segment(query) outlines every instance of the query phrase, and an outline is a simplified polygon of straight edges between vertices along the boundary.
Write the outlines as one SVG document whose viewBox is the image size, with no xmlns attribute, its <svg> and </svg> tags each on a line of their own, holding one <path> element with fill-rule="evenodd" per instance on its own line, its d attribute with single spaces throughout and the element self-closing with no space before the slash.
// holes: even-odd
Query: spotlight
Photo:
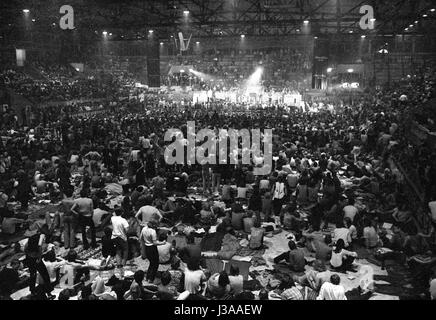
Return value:
<svg viewBox="0 0 436 320">
<path fill-rule="evenodd" d="M 423 14 L 422 17 L 426 18 L 428 15 L 427 14 Z"/>
<path fill-rule="evenodd" d="M 107 36 L 108 33 L 106 32 L 108 31 L 104 31 L 101 33 L 105 36 Z"/>
<path fill-rule="evenodd" d="M 180 73 L 184 73 L 186 71 L 182 69 L 181 68 Z"/>
<path fill-rule="evenodd" d="M 109 33 L 109 36 L 112 36 L 112 33 Z"/>
<path fill-rule="evenodd" d="M 32 19 L 32 22 L 35 22 L 36 20 L 37 19 Z"/>
<path fill-rule="evenodd" d="M 152 34 L 153 34 L 154 31 L 153 30 L 149 30 L 149 33 Z"/>
<path fill-rule="evenodd" d="M 165 44 L 162 42 L 160 42 L 160 45 L 163 46 Z"/>
<path fill-rule="evenodd" d="M 413 23 L 417 24 L 420 22 L 416 21 Z"/>
<path fill-rule="evenodd" d="M 241 38 L 245 38 L 245 35 L 243 34 L 242 33 Z"/>
<path fill-rule="evenodd" d="M 316 35 L 314 38 L 315 40 L 319 38 L 317 37 Z"/>
<path fill-rule="evenodd" d="M 436 11 L 436 9 L 434 8 L 433 8 L 429 11 L 434 12 Z"/>
<path fill-rule="evenodd" d="M 191 72 L 195 71 L 193 69 L 189 69 L 189 72 L 193 73 Z"/>
<path fill-rule="evenodd" d="M 331 73 L 333 70 L 334 69 L 330 67 L 328 68 L 327 69 L 327 73 Z"/>
<path fill-rule="evenodd" d="M 408 26 L 411 28 L 413 28 L 415 26 L 412 24 Z"/>
<path fill-rule="evenodd" d="M 361 35 L 361 38 L 364 39 L 366 38 L 366 35 Z"/>
<path fill-rule="evenodd" d="M 375 22 L 377 20 L 375 18 L 371 18 L 370 21 L 371 22 Z"/>
<path fill-rule="evenodd" d="M 349 73 L 353 73 L 354 71 L 355 70 L 351 68 L 346 71 Z"/>
<path fill-rule="evenodd" d="M 185 14 L 183 15 L 189 15 L 190 11 L 186 10 L 182 12 Z"/>
<path fill-rule="evenodd" d="M 198 45 L 201 43 L 198 41 L 195 43 Z"/>
<path fill-rule="evenodd" d="M 308 23 L 309 25 L 309 20 L 304 20 L 303 23 L 307 25 Z"/>
<path fill-rule="evenodd" d="M 28 9 L 24 9 L 22 10 L 24 14 L 25 12 L 26 14 L 30 12 L 30 10 Z"/>
<path fill-rule="evenodd" d="M 300 32 L 300 29 L 297 29 L 296 32 Z"/>
<path fill-rule="evenodd" d="M 349 33 L 351 34 L 355 31 L 352 30 L 350 30 Z"/>
</svg>

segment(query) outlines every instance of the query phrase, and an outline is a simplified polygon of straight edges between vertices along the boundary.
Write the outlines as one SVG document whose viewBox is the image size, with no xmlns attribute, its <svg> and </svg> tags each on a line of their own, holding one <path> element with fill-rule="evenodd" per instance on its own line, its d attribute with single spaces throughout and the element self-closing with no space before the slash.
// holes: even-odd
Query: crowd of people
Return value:
<svg viewBox="0 0 436 320">
<path fill-rule="evenodd" d="M 226 53 L 222 52 L 212 52 L 189 56 L 181 56 L 166 62 L 169 66 L 178 65 L 193 66 L 194 70 L 200 73 L 200 75 L 189 74 L 186 69 L 184 73 L 171 74 L 164 78 L 165 85 L 192 86 L 198 89 L 207 90 L 210 88 L 217 90 L 228 90 L 239 87 L 251 76 L 257 67 L 261 66 L 265 69 L 262 79 L 262 84 L 266 89 L 277 88 L 287 88 L 292 90 L 305 89 L 310 83 L 304 84 L 304 80 L 311 71 L 311 56 L 309 53 L 293 49 L 267 49 L 263 50 L 250 50 L 250 52 L 243 51 Z"/>
<path fill-rule="evenodd" d="M 0 158 L 0 207 L 2 235 L 7 239 L 19 235 L 19 240 L 2 246 L 1 259 L 13 258 L 0 272 L 1 297 L 8 300 L 15 291 L 29 287 L 31 293 L 22 299 L 54 299 L 54 287 L 67 278 L 69 286 L 56 296 L 60 301 L 77 297 L 84 300 L 215 299 L 328 300 L 369 299 L 374 291 L 374 284 L 362 284 L 350 291 L 341 284 L 340 273 L 355 273 L 362 247 L 384 265 L 386 260 L 393 259 L 409 268 L 416 275 L 425 278 L 421 297 L 436 299 L 435 278 L 430 274 L 435 262 L 436 228 L 434 185 L 428 189 L 425 203 L 420 204 L 411 197 L 407 182 L 395 163 L 413 148 L 407 138 L 414 112 L 419 112 L 420 105 L 434 98 L 435 72 L 427 69 L 422 75 L 392 90 L 382 90 L 370 96 L 362 96 L 351 105 L 336 106 L 335 110 L 310 113 L 274 106 L 264 109 L 253 105 L 248 112 L 245 107 L 224 108 L 220 102 L 204 105 L 157 104 L 158 99 L 144 102 L 118 101 L 116 107 L 104 106 L 101 112 L 79 115 L 49 109 L 50 117 L 34 126 L 18 128 L 4 122 L 1 133 Z M 164 155 L 169 142 L 163 139 L 169 128 L 178 128 L 187 136 L 186 122 L 193 120 L 197 128 L 224 129 L 273 129 L 273 161 L 271 173 L 265 176 L 254 176 L 254 169 L 260 163 L 242 164 L 241 159 L 236 164 L 168 164 Z M 284 268 L 286 275 L 263 284 L 231 258 L 243 248 L 265 264 Z M 267 240 L 285 232 L 288 249 L 267 261 L 255 254 L 267 250 Z M 428 160 L 421 174 L 431 184 L 434 173 L 434 148 L 420 146 Z M 3 81 L 19 92 L 24 77 L 14 71 L 2 75 Z M 433 213 L 432 223 L 422 226 L 419 215 Z M 422 124 L 434 124 L 430 112 L 427 119 L 415 119 Z M 84 84 L 85 90 L 105 93 L 89 83 Z M 215 266 L 222 260 L 228 261 L 228 268 Z M 138 261 L 145 262 L 142 268 L 131 269 Z M 22 92 L 37 97 L 42 95 L 32 90 Z M 43 208 L 35 213 L 32 208 L 41 203 Z M 112 271 L 110 279 L 104 277 L 105 271 Z M 61 86 L 58 91 L 65 95 L 65 87 Z M 76 96 L 83 97 L 80 89 Z"/>
</svg>

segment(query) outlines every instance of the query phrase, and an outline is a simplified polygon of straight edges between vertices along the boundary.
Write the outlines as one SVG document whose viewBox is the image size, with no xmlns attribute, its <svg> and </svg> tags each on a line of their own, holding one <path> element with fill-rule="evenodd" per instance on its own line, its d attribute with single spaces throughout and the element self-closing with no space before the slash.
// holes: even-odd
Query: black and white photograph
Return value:
<svg viewBox="0 0 436 320">
<path fill-rule="evenodd" d="M 146 301 L 143 310 L 161 312 L 161 319 L 284 316 L 294 306 L 285 300 L 313 300 L 303 308 L 328 311 L 325 300 L 345 300 L 339 307 L 354 301 L 436 301 L 436 1 L 428 0 L 2 0 L 0 10 L 0 300 L 57 301 L 77 300 Z M 358 306 L 354 312 L 372 310 Z"/>
</svg>

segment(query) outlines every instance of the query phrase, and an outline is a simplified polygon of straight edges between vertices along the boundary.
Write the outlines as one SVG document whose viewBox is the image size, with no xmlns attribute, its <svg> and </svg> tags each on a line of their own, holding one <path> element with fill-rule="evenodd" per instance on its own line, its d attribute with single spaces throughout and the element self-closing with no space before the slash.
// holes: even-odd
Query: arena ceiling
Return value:
<svg viewBox="0 0 436 320">
<path fill-rule="evenodd" d="M 112 33 L 112 40 L 139 38 L 147 36 L 148 30 L 154 30 L 160 39 L 166 39 L 180 31 L 198 37 L 251 35 L 256 36 L 283 35 L 304 33 L 319 34 L 367 33 L 386 34 L 411 33 L 427 34 L 435 31 L 436 12 L 430 11 L 436 5 L 433 0 L 255 0 L 170 0 L 166 1 L 150 0 L 126 0 L 122 1 L 106 0 L 35 0 L 31 1 L 17 0 L 0 1 L 0 22 L 2 34 L 6 36 L 13 34 L 12 30 L 18 30 L 24 26 L 22 9 L 29 9 L 34 32 L 52 32 L 60 18 L 59 7 L 65 4 L 71 5 L 75 12 L 75 24 L 77 30 L 99 36 L 103 30 Z M 362 30 L 359 25 L 361 17 L 359 10 L 362 5 L 370 5 L 374 7 L 376 21 L 374 30 Z M 413 28 L 404 29 L 413 23 Z M 304 24 L 305 19 L 310 22 Z"/>
</svg>

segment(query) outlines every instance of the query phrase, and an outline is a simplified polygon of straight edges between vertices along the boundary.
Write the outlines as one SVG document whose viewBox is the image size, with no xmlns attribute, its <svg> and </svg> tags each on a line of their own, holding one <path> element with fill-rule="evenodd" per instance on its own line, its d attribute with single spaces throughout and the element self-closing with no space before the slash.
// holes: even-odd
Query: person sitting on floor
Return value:
<svg viewBox="0 0 436 320">
<path fill-rule="evenodd" d="M 346 271 L 354 271 L 352 267 L 354 260 L 358 257 L 357 253 L 349 251 L 345 249 L 344 248 L 344 241 L 340 238 L 336 243 L 336 244 L 332 251 L 332 256 L 330 262 L 331 266 L 336 270 L 345 272 Z"/>
<path fill-rule="evenodd" d="M 372 249 L 377 247 L 379 242 L 379 237 L 376 230 L 374 226 L 374 222 L 370 220 L 365 220 L 365 226 L 363 232 L 363 237 L 365 241 L 365 247 L 368 249 Z"/>
<path fill-rule="evenodd" d="M 242 275 L 240 275 L 240 271 L 238 266 L 232 264 L 230 267 L 230 273 L 229 277 L 230 285 L 232 291 L 235 295 L 241 293 L 243 290 L 243 284 L 244 280 Z"/>
<path fill-rule="evenodd" d="M 171 273 L 168 271 L 162 273 L 161 278 L 161 284 L 158 286 L 158 290 L 157 295 L 160 300 L 173 300 L 179 295 L 176 287 L 172 286 L 171 283 Z"/>
<path fill-rule="evenodd" d="M 330 279 L 330 282 L 325 282 L 321 287 L 320 292 L 317 298 L 317 300 L 347 300 L 344 287 L 340 284 L 340 278 L 337 274 L 333 274 Z"/>
<path fill-rule="evenodd" d="M 230 293 L 231 289 L 230 282 L 228 274 L 224 271 L 223 272 L 212 275 L 209 279 L 207 283 L 207 292 L 214 297 L 214 298 L 219 299 L 223 298 L 226 294 Z"/>
<path fill-rule="evenodd" d="M 290 270 L 297 272 L 303 272 L 305 269 L 305 265 L 306 263 L 303 250 L 299 249 L 296 245 L 294 241 L 289 241 L 288 246 L 290 250 L 286 252 L 281 254 L 275 258 L 274 259 L 274 263 L 278 263 L 282 261 L 282 260 L 286 260 L 288 262 Z"/>
<path fill-rule="evenodd" d="M 264 248 L 263 247 L 265 229 L 261 227 L 261 223 L 260 218 L 256 217 L 253 222 L 253 226 L 251 229 L 251 233 L 250 237 L 249 244 L 250 249 L 256 250 Z"/>
<path fill-rule="evenodd" d="M 286 281 L 282 281 L 278 289 L 273 293 L 273 297 L 280 298 L 280 300 L 304 300 L 303 296 L 300 290 L 297 288 L 293 279 L 287 279 Z"/>
<path fill-rule="evenodd" d="M 330 272 L 326 273 L 326 268 L 324 262 L 320 260 L 315 260 L 313 264 L 313 270 L 306 271 L 304 275 L 300 277 L 294 275 L 294 280 L 299 283 L 303 286 L 308 287 L 317 292 L 319 291 L 324 282 L 328 281 L 331 275 Z M 328 279 L 325 277 L 328 276 Z"/>
<path fill-rule="evenodd" d="M 197 263 L 200 263 L 201 257 L 201 249 L 200 245 L 195 243 L 195 238 L 193 233 L 191 233 L 186 237 L 187 243 L 187 245 L 179 250 L 179 256 L 183 262 L 187 263 L 189 260 L 193 259 L 197 261 Z"/>
<path fill-rule="evenodd" d="M 167 271 L 170 273 L 171 277 L 171 281 L 169 285 L 176 288 L 180 293 L 184 291 L 184 287 L 183 289 L 184 284 L 182 280 L 184 275 L 182 270 L 180 268 L 180 259 L 176 256 L 175 256 L 171 264 L 171 269 Z"/>
</svg>

